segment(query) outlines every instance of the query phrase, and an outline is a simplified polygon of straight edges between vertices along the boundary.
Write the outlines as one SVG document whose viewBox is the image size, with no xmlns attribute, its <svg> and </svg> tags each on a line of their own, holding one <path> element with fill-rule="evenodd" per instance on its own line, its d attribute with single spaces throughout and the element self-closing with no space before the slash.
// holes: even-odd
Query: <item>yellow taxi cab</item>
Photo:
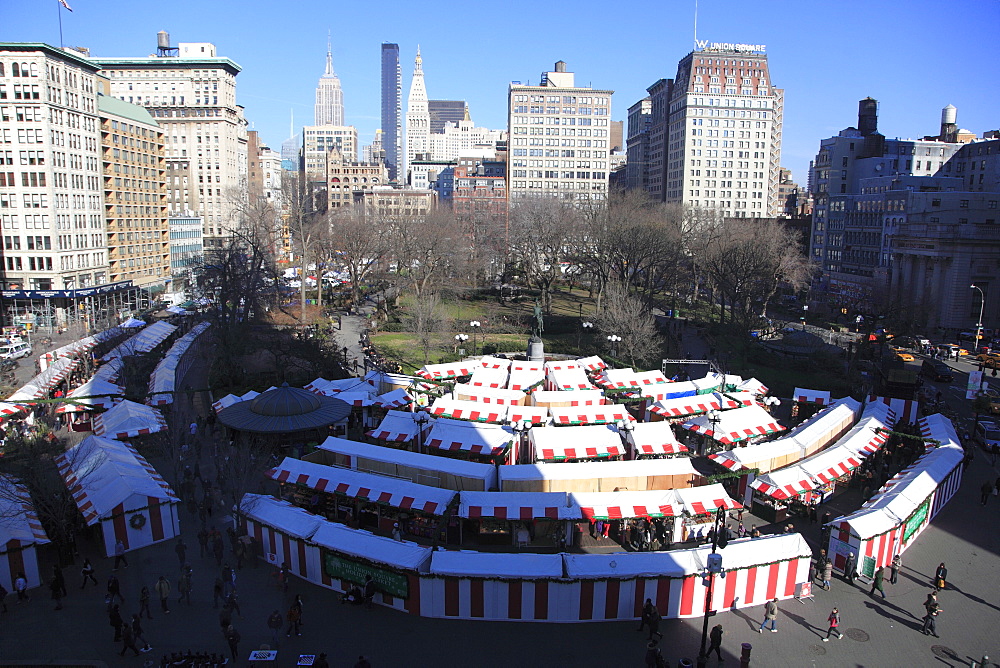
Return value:
<svg viewBox="0 0 1000 668">
<path fill-rule="evenodd" d="M 977 360 L 984 363 L 986 367 L 996 368 L 1000 363 L 1000 353 L 982 353 L 976 356 Z"/>
<path fill-rule="evenodd" d="M 896 354 L 897 358 L 905 362 L 915 361 L 915 357 L 910 352 L 903 348 L 894 346 L 890 348 Z"/>
</svg>

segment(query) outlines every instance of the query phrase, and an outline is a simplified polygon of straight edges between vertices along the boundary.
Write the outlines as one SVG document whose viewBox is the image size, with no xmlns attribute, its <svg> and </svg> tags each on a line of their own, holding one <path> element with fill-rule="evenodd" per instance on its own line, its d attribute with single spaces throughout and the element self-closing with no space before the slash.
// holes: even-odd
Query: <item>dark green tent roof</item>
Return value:
<svg viewBox="0 0 1000 668">
<path fill-rule="evenodd" d="M 286 383 L 279 387 L 263 392 L 252 400 L 239 402 L 221 410 L 217 418 L 226 426 L 242 431 L 273 434 L 298 432 L 327 426 L 343 420 L 351 413 L 352 406 L 342 400 L 313 393 L 301 388 L 290 387 Z"/>
</svg>

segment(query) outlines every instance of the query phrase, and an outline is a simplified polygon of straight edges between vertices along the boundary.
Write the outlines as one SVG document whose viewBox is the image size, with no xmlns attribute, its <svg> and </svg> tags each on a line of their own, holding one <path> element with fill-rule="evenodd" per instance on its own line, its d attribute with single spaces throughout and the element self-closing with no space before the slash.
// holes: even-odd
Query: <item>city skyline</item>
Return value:
<svg viewBox="0 0 1000 668">
<path fill-rule="evenodd" d="M 289 113 L 294 109 L 299 129 L 312 110 L 316 80 L 324 64 L 325 30 L 333 29 L 333 57 L 349 104 L 344 123 L 357 126 L 361 143 L 370 143 L 380 125 L 380 46 L 383 41 L 400 43 L 400 62 L 412 63 L 419 41 L 434 99 L 465 99 L 478 126 L 506 128 L 506 97 L 510 81 L 537 82 L 538 74 L 563 59 L 583 84 L 616 90 L 615 120 L 624 120 L 627 108 L 645 96 L 645 88 L 660 78 L 673 77 L 676 63 L 693 49 L 694 2 L 668 7 L 639 7 L 602 19 L 599 31 L 581 32 L 599 5 L 587 1 L 570 13 L 515 1 L 506 13 L 530 15 L 539 47 L 510 50 L 502 35 L 488 29 L 496 15 L 477 8 L 452 15 L 411 15 L 398 3 L 388 3 L 370 12 L 354 6 L 324 16 L 324 6 L 314 1 L 285 6 L 281 12 L 264 13 L 271 6 L 255 2 L 207 7 L 179 1 L 175 15 L 165 20 L 153 8 L 116 1 L 76 0 L 73 13 L 62 12 L 63 44 L 88 47 L 94 57 L 139 57 L 154 52 L 157 30 L 169 31 L 173 43 L 198 41 L 215 42 L 219 54 L 241 65 L 239 100 L 250 122 L 269 146 L 278 147 L 287 138 Z M 994 87 L 971 85 L 971 81 L 988 79 L 991 62 L 989 28 L 1000 19 L 998 4 L 962 2 L 948 9 L 954 16 L 977 17 L 959 33 L 943 38 L 937 20 L 941 7 L 920 1 L 903 6 L 877 1 L 787 10 L 787 5 L 766 1 L 749 6 L 726 2 L 701 2 L 698 19 L 698 39 L 766 45 L 775 85 L 786 90 L 785 125 L 781 161 L 804 186 L 809 162 L 816 154 L 819 140 L 851 125 L 857 100 L 870 95 L 880 101 L 880 125 L 890 137 L 915 138 L 936 133 L 941 108 L 950 103 L 958 107 L 958 125 L 979 135 L 1000 125 L 994 113 L 1000 95 Z M 60 44 L 56 4 L 12 0 L 5 13 L 5 40 Z M 645 12 L 644 24 L 660 26 L 661 36 L 623 60 L 636 12 Z M 404 64 L 402 87 L 408 91 L 412 72 Z M 377 26 L 374 30 L 337 30 L 342 25 Z M 854 12 L 867 18 L 864 26 L 850 20 Z M 105 19 L 111 13 L 117 16 L 113 32 Z M 499 62 L 484 69 L 482 62 Z"/>
</svg>

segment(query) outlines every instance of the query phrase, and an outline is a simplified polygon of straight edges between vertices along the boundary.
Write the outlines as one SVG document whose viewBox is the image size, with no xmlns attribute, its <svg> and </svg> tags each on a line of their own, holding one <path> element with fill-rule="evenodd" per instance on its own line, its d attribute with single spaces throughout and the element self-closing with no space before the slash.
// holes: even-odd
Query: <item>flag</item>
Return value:
<svg viewBox="0 0 1000 668">
<path fill-rule="evenodd" d="M 72 12 L 73 10 L 69 5 L 67 1 L 65 0 L 59 0 L 60 4 L 67 10 Z"/>
</svg>

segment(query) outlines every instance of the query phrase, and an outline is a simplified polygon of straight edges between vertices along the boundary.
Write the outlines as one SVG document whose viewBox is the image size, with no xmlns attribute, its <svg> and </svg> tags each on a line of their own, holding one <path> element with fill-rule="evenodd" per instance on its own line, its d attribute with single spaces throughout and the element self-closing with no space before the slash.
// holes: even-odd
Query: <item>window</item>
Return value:
<svg viewBox="0 0 1000 668">
<path fill-rule="evenodd" d="M 960 208 L 966 209 L 969 208 L 969 200 L 960 200 Z"/>
</svg>

